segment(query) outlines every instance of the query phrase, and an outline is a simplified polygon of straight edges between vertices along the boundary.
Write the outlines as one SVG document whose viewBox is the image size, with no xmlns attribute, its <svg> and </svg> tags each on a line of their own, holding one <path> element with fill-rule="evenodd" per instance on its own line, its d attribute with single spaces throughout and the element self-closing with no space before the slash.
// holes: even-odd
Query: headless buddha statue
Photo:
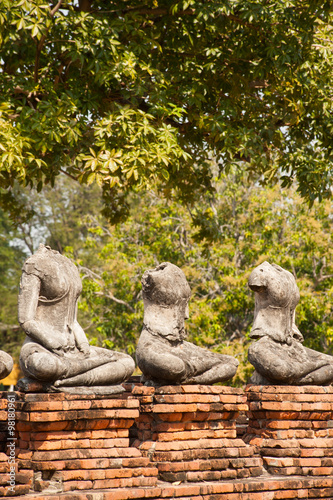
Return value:
<svg viewBox="0 0 333 500">
<path fill-rule="evenodd" d="M 144 309 L 144 325 L 138 342 L 136 355 L 138 365 L 143 373 L 143 381 L 148 385 L 187 384 L 210 384 L 228 380 L 234 376 L 239 362 L 230 356 L 212 352 L 185 341 L 185 332 L 184 321 L 188 316 L 188 303 L 190 295 L 190 288 L 183 272 L 176 266 L 170 263 L 163 263 L 152 270 L 146 271 L 142 278 Z"/>
<path fill-rule="evenodd" d="M 118 384 L 127 379 L 133 372 L 135 365 L 133 360 L 129 355 L 89 345 L 86 335 L 77 320 L 77 302 L 82 290 L 81 280 L 76 266 L 66 257 L 46 246 L 40 245 L 38 251 L 25 262 L 21 279 L 18 307 L 19 321 L 27 336 L 20 353 L 20 364 L 25 377 L 45 383 L 50 383 L 55 388 L 85 386 L 102 386 Z"/>
<path fill-rule="evenodd" d="M 295 323 L 295 310 L 300 298 L 299 291 L 293 275 L 277 265 L 265 262 L 254 269 L 249 278 L 249 288 L 255 292 L 255 304 L 254 323 L 250 334 L 250 338 L 258 340 L 249 347 L 248 358 L 256 370 L 249 381 L 254 384 L 325 385 L 332 383 L 333 379 L 333 357 L 302 346 L 303 338 Z"/>
</svg>

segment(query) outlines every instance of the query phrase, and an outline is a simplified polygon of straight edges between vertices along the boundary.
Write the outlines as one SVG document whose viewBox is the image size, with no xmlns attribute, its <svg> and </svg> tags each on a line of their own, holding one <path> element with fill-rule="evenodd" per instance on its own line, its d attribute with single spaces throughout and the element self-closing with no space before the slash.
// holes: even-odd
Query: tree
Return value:
<svg viewBox="0 0 333 500">
<path fill-rule="evenodd" d="M 111 225 L 100 213 L 102 191 L 96 186 L 82 186 L 65 177 L 52 189 L 48 187 L 38 196 L 26 189 L 19 199 L 29 215 L 29 224 L 23 209 L 17 230 L 13 230 L 4 214 L 1 232 L 0 251 L 2 255 L 2 286 L 0 290 L 0 344 L 17 358 L 23 335 L 17 330 L 16 311 L 17 290 L 21 265 L 28 254 L 36 249 L 36 235 L 45 243 L 64 252 L 76 262 L 81 274 L 83 291 L 79 305 L 79 320 L 93 344 L 127 352 L 134 356 L 137 340 L 142 327 L 143 309 L 140 280 L 144 271 L 164 261 L 170 261 L 183 269 L 191 286 L 190 317 L 186 323 L 189 340 L 213 350 L 237 356 L 241 363 L 234 384 L 244 384 L 252 368 L 247 361 L 248 334 L 252 326 L 254 307 L 253 293 L 248 289 L 247 282 L 250 272 L 264 260 L 276 263 L 294 273 L 302 297 L 296 311 L 296 323 L 304 335 L 307 346 L 333 355 L 333 254 L 332 235 L 333 205 L 327 200 L 308 209 L 292 188 L 282 191 L 278 185 L 272 188 L 263 187 L 257 182 L 250 186 L 244 174 L 235 169 L 214 182 L 215 194 L 202 197 L 197 207 L 191 208 L 171 200 L 167 201 L 151 190 L 129 196 L 130 217 L 119 225 Z"/>
<path fill-rule="evenodd" d="M 113 221 L 118 221 L 128 214 L 127 194 L 132 190 L 144 190 L 154 185 L 167 197 L 175 194 L 186 204 L 213 187 L 209 158 L 216 156 L 219 171 L 228 171 L 235 163 L 267 180 L 282 178 L 285 187 L 296 180 L 299 192 L 310 201 L 331 196 L 332 145 L 332 15 L 331 2 L 290 0 L 265 1 L 227 0 L 205 2 L 153 0 L 143 4 L 136 1 L 62 0 L 52 3 L 45 0 L 2 0 L 0 7 L 0 184 L 8 198 L 15 181 L 36 186 L 39 191 L 62 172 L 85 184 L 98 183 L 103 189 L 105 214 Z"/>
<path fill-rule="evenodd" d="M 24 253 L 20 247 L 20 240 L 18 232 L 13 229 L 11 222 L 6 214 L 0 209 L 0 274 L 1 278 L 0 285 L 0 348 L 8 352 L 17 357 L 24 337 L 17 320 L 17 298 L 21 269 L 21 265 L 24 259 Z"/>
<path fill-rule="evenodd" d="M 137 340 L 142 327 L 143 309 L 140 280 L 144 271 L 164 261 L 169 261 L 183 268 L 191 287 L 190 316 L 187 325 L 189 339 L 199 345 L 237 356 L 241 363 L 235 383 L 240 385 L 246 381 L 251 369 L 247 361 L 248 336 L 253 322 L 254 298 L 247 285 L 247 280 L 254 267 L 266 260 L 280 265 L 294 274 L 300 289 L 301 299 L 297 309 L 297 323 L 305 338 L 305 345 L 333 355 L 333 337 L 332 302 L 333 296 L 332 203 L 328 201 L 315 205 L 311 210 L 302 203 L 302 199 L 291 189 L 281 192 L 280 186 L 268 189 L 256 184 L 250 188 L 243 174 L 235 172 L 215 182 L 216 195 L 201 200 L 201 207 L 191 211 L 174 202 L 167 202 L 150 192 L 131 198 L 131 215 L 126 222 L 114 227 L 101 218 L 89 217 L 85 220 L 91 232 L 77 262 L 82 272 L 84 288 L 81 310 L 91 317 L 92 324 L 88 332 L 92 342 L 134 353 Z M 91 269 L 84 265 L 88 252 L 92 252 L 96 260 Z"/>
</svg>

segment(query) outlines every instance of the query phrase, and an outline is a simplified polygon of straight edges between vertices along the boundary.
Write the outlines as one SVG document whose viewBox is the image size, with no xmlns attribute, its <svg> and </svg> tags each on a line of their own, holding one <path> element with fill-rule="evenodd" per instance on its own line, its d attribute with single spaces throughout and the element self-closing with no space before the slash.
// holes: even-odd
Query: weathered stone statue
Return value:
<svg viewBox="0 0 333 500">
<path fill-rule="evenodd" d="M 184 321 L 188 316 L 188 303 L 190 295 L 190 288 L 183 272 L 176 266 L 170 263 L 162 263 L 154 269 L 145 272 L 142 278 L 144 309 L 144 325 L 138 342 L 136 355 L 138 365 L 143 373 L 143 380 L 148 385 L 193 384 L 210 384 L 228 380 L 234 376 L 239 362 L 231 356 L 214 353 L 185 341 L 185 332 Z"/>
<path fill-rule="evenodd" d="M 260 384 L 319 385 L 325 385 L 333 382 L 333 357 L 302 346 L 303 337 L 295 324 L 295 309 L 300 297 L 298 288 L 292 274 L 277 265 L 264 262 L 251 273 L 248 284 L 251 290 L 255 291 L 255 304 L 254 323 L 249 337 L 258 340 L 249 347 L 248 358 L 256 370 L 251 378 L 250 383 Z"/>
<path fill-rule="evenodd" d="M 13 368 L 13 360 L 11 356 L 5 352 L 0 350 L 0 380 L 1 380 L 8 376 L 11 372 Z"/>
<path fill-rule="evenodd" d="M 61 388 L 73 386 L 106 386 L 120 383 L 128 378 L 133 372 L 135 365 L 133 359 L 128 355 L 89 345 L 86 335 L 77 320 L 77 302 L 82 289 L 79 273 L 75 265 L 66 257 L 46 246 L 40 245 L 38 251 L 25 262 L 21 279 L 18 307 L 19 321 L 27 336 L 21 350 L 20 359 L 21 369 L 27 378 L 50 384 L 55 388 Z"/>
</svg>

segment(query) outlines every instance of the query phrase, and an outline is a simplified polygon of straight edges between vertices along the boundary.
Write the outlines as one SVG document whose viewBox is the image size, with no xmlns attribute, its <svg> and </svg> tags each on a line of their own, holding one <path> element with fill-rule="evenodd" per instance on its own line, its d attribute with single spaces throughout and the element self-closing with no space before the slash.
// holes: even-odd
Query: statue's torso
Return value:
<svg viewBox="0 0 333 500">
<path fill-rule="evenodd" d="M 70 260 L 58 253 L 50 250 L 51 254 L 45 253 L 41 255 L 36 254 L 26 261 L 23 267 L 23 271 L 29 275 L 36 275 L 40 280 L 40 288 L 36 313 L 34 319 L 49 325 L 50 330 L 55 330 L 66 334 L 69 346 L 75 347 L 75 340 L 72 331 L 76 316 L 77 301 L 82 289 L 79 273 L 76 267 Z M 20 307 L 25 307 L 21 302 Z"/>
</svg>

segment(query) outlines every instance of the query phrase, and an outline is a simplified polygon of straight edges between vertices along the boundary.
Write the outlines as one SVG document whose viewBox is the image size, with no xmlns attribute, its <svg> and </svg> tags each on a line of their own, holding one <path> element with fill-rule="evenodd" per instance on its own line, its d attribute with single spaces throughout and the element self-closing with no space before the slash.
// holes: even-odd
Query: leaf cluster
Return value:
<svg viewBox="0 0 333 500">
<path fill-rule="evenodd" d="M 193 202 L 197 196 L 213 189 L 213 175 L 209 167 L 210 156 L 216 157 L 219 172 L 227 171 L 236 164 L 268 183 L 282 177 L 284 187 L 296 182 L 299 191 L 309 202 L 331 196 L 332 132 L 332 2 L 288 0 L 214 0 L 209 2 L 156 0 L 143 4 L 137 1 L 63 0 L 53 3 L 42 0 L 2 0 L 0 7 L 0 187 L 10 191 L 16 181 L 41 189 L 63 172 L 85 184 L 96 183 L 103 188 L 106 207 L 113 204 L 113 197 L 124 198 L 129 192 L 149 189 L 158 183 L 166 196 L 176 193 L 183 203 Z M 124 199 L 124 214 L 116 210 L 115 221 L 127 214 L 128 205 Z"/>
</svg>

